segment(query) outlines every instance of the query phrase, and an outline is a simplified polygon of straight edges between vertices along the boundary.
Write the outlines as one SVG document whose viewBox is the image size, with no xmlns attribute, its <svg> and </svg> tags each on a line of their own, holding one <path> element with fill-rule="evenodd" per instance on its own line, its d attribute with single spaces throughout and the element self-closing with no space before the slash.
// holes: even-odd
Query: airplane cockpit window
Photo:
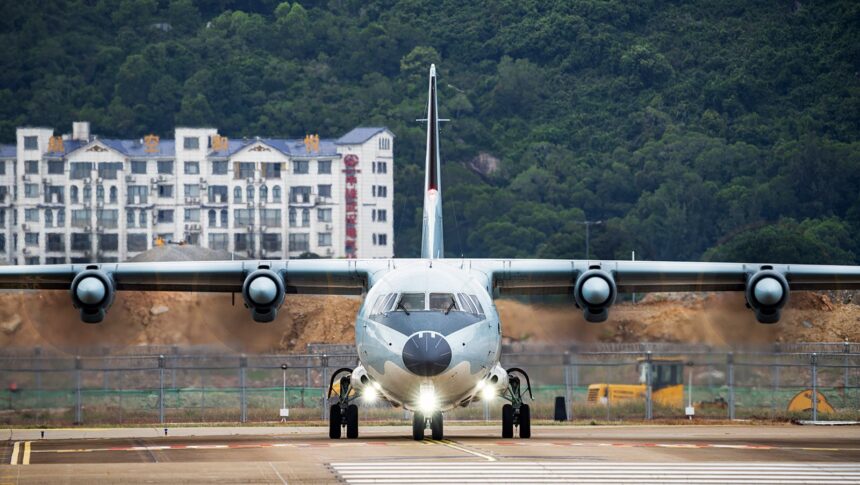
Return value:
<svg viewBox="0 0 860 485">
<path fill-rule="evenodd" d="M 408 312 L 413 311 L 421 311 L 425 310 L 425 293 L 403 293 L 397 306 L 394 310 L 399 311 L 404 311 Z"/>
<path fill-rule="evenodd" d="M 475 295 L 469 295 L 477 310 L 478 314 L 484 315 L 484 311 L 481 305 L 477 296 Z"/>
<path fill-rule="evenodd" d="M 388 294 L 380 295 L 376 300 L 374 304 L 371 308 L 370 315 L 378 315 L 390 311 L 394 301 L 397 296 L 397 293 L 390 293 Z"/>
<path fill-rule="evenodd" d="M 451 311 L 458 309 L 456 301 L 453 294 L 447 293 L 430 293 L 429 302 L 430 311 L 441 311 L 447 314 Z"/>
<path fill-rule="evenodd" d="M 462 293 L 458 293 L 458 297 L 460 302 L 461 307 L 464 311 L 475 314 L 477 313 L 476 309 L 474 305 L 468 296 Z"/>
</svg>

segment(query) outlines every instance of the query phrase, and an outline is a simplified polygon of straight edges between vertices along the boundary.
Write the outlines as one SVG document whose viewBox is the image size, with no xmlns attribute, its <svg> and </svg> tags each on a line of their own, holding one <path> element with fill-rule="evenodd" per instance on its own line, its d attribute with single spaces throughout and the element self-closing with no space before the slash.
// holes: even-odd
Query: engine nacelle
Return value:
<svg viewBox="0 0 860 485">
<path fill-rule="evenodd" d="M 584 316 L 587 322 L 597 323 L 605 321 L 608 317 L 608 309 L 615 301 L 617 294 L 617 288 L 613 277 L 605 271 L 597 269 L 592 269 L 580 275 L 575 284 L 574 291 L 574 298 L 577 306 L 583 310 Z"/>
<path fill-rule="evenodd" d="M 73 306 L 80 311 L 81 321 L 93 324 L 102 322 L 115 297 L 115 289 L 112 277 L 103 271 L 95 269 L 88 269 L 77 274 L 73 280 L 70 289 Z"/>
<path fill-rule="evenodd" d="M 763 270 L 754 274 L 748 279 L 745 292 L 747 304 L 754 311 L 759 322 L 769 324 L 777 323 L 781 315 L 781 310 L 788 301 L 790 290 L 787 280 L 782 274 L 772 270 Z"/>
<path fill-rule="evenodd" d="M 285 285 L 280 275 L 268 269 L 258 269 L 247 276 L 242 287 L 242 294 L 246 307 L 251 310 L 252 318 L 257 322 L 272 322 L 275 318 L 280 307 L 284 303 L 285 293 Z"/>
<path fill-rule="evenodd" d="M 353 369 L 350 375 L 351 382 L 350 386 L 360 393 L 365 386 L 370 385 L 371 381 L 366 370 L 360 363 L 358 366 Z"/>
</svg>

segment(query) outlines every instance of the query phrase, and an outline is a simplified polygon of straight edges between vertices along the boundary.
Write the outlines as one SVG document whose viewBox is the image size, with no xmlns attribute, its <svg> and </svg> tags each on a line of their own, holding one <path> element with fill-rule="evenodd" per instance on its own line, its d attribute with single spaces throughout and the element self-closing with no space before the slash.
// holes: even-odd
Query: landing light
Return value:
<svg viewBox="0 0 860 485">
<path fill-rule="evenodd" d="M 376 401 L 378 397 L 377 389 L 373 385 L 365 388 L 362 394 L 363 400 L 368 403 L 372 403 Z"/>
<path fill-rule="evenodd" d="M 496 397 L 496 389 L 491 386 L 485 386 L 481 391 L 481 399 L 484 401 L 490 401 Z"/>
<path fill-rule="evenodd" d="M 438 402 L 435 391 L 433 389 L 425 388 L 420 391 L 418 402 L 418 407 L 420 411 L 426 415 L 431 414 L 438 408 Z"/>
</svg>

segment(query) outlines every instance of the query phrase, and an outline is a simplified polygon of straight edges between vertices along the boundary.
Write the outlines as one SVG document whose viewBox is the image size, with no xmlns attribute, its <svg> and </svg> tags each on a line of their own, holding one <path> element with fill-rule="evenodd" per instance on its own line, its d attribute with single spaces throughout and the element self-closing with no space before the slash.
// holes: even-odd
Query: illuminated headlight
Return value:
<svg viewBox="0 0 860 485">
<path fill-rule="evenodd" d="M 364 389 L 362 396 L 363 400 L 368 403 L 372 403 L 376 401 L 378 397 L 377 389 L 373 386 L 369 386 Z"/>
<path fill-rule="evenodd" d="M 490 401 L 496 397 L 496 389 L 492 386 L 484 386 L 481 390 L 481 399 L 485 401 Z"/>
<path fill-rule="evenodd" d="M 420 391 L 418 401 L 418 407 L 421 412 L 425 414 L 432 414 L 438 407 L 438 402 L 435 391 L 429 388 L 425 388 Z"/>
</svg>

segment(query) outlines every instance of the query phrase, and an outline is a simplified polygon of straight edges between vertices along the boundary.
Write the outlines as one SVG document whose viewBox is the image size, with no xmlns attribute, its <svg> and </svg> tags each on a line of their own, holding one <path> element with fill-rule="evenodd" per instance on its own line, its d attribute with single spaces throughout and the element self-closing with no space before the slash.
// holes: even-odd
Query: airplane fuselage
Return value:
<svg viewBox="0 0 860 485">
<path fill-rule="evenodd" d="M 356 386 L 372 385 L 388 400 L 407 409 L 445 411 L 469 402 L 482 387 L 482 383 L 498 363 L 501 344 L 501 331 L 498 313 L 491 297 L 489 280 L 485 274 L 438 260 L 420 260 L 420 264 L 403 264 L 402 268 L 394 268 L 376 281 L 368 292 L 358 315 L 356 325 L 356 344 L 362 368 L 353 374 L 360 381 L 364 369 L 370 382 L 355 382 Z"/>
</svg>

